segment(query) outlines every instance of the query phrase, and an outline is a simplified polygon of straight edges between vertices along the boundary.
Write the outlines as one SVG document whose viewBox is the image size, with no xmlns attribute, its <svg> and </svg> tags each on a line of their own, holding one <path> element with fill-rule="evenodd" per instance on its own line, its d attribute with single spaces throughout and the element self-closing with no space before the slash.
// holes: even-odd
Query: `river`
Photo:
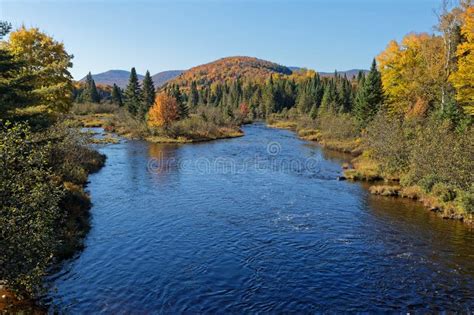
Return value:
<svg viewBox="0 0 474 315">
<path fill-rule="evenodd" d="M 350 157 L 322 149 L 318 146 L 299 139 L 290 131 L 267 128 L 260 124 L 244 126 L 245 137 L 188 145 L 164 145 L 125 140 L 118 144 L 102 146 L 99 150 L 108 156 L 105 168 L 91 176 L 88 188 L 93 202 L 91 221 L 92 228 L 85 241 L 86 248 L 49 279 L 51 289 L 45 300 L 53 311 L 76 313 L 263 313 L 333 311 L 377 311 L 440 310 L 465 311 L 474 309 L 474 232 L 459 222 L 443 220 L 412 201 L 370 195 L 363 184 L 336 180 L 341 172 L 341 163 Z"/>
</svg>

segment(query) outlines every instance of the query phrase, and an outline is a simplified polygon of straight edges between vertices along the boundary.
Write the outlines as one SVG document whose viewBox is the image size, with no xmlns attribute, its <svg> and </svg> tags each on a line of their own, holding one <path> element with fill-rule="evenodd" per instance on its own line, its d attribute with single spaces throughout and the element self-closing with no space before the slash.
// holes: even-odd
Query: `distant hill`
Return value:
<svg viewBox="0 0 474 315">
<path fill-rule="evenodd" d="M 213 62 L 197 66 L 187 70 L 172 70 L 160 72 L 152 76 L 153 82 L 157 88 L 172 80 L 180 85 L 187 86 L 192 80 L 196 81 L 198 85 L 209 84 L 215 82 L 222 82 L 240 77 L 257 79 L 262 78 L 266 78 L 271 74 L 281 74 L 288 75 L 294 72 L 305 68 L 300 67 L 286 67 L 272 62 L 251 57 L 229 57 L 220 59 Z M 120 88 L 125 88 L 129 80 L 130 72 L 125 70 L 110 70 L 105 72 L 92 75 L 96 84 L 109 85 L 117 84 Z M 368 70 L 353 69 L 345 71 L 337 71 L 342 75 L 346 74 L 349 79 L 357 75 L 359 71 L 368 72 Z M 334 75 L 334 72 L 317 72 L 323 77 L 330 77 Z M 139 81 L 143 80 L 144 75 L 138 74 Z M 80 82 L 85 82 L 85 77 L 80 80 Z"/>
<path fill-rule="evenodd" d="M 93 74 L 92 76 L 96 84 L 110 85 L 117 84 L 119 87 L 124 88 L 127 84 L 129 79 L 130 73 L 129 71 L 121 70 L 110 70 L 105 72 L 97 74 Z M 139 74 L 137 75 L 140 81 L 141 80 L 145 77 L 144 76 Z M 81 82 L 85 81 L 86 76 L 79 81 Z"/>
<path fill-rule="evenodd" d="M 166 71 L 160 72 L 152 76 L 152 79 L 155 85 L 155 87 L 160 87 L 170 80 L 171 80 L 177 77 L 182 74 L 185 70 L 168 70 L 170 71 Z"/>
<path fill-rule="evenodd" d="M 348 79 L 350 79 L 354 76 L 357 76 L 360 71 L 361 71 L 366 74 L 370 71 L 369 70 L 361 69 L 350 69 L 352 70 L 341 71 L 337 71 L 338 73 L 339 74 L 343 76 L 344 74 L 346 75 Z M 334 72 L 321 72 L 317 71 L 318 74 L 322 77 L 332 77 L 334 76 Z M 301 70 L 305 69 L 307 69 L 303 67 L 289 66 L 291 67 L 287 67 L 294 72 Z"/>
<path fill-rule="evenodd" d="M 337 71 L 341 76 L 346 75 L 348 79 L 350 79 L 354 76 L 358 77 L 357 76 L 360 71 L 361 71 L 366 74 L 370 71 L 369 70 L 361 69 L 350 69 L 352 70 L 341 71 Z M 334 76 L 334 72 L 318 72 L 321 77 L 330 77 Z"/>
<path fill-rule="evenodd" d="M 215 82 L 223 82 L 239 78 L 265 79 L 272 74 L 281 74 L 288 75 L 292 73 L 292 72 L 289 68 L 272 62 L 251 57 L 239 56 L 234 57 L 227 57 L 205 64 L 194 67 L 186 71 L 170 82 L 176 83 L 182 86 L 187 86 L 194 80 L 198 85 L 209 85 Z"/>
<path fill-rule="evenodd" d="M 125 88 L 128 82 L 130 75 L 130 71 L 122 70 L 110 70 L 105 72 L 97 74 L 93 74 L 92 76 L 96 84 L 109 85 L 117 84 L 120 88 Z M 168 81 L 175 78 L 183 72 L 183 70 L 172 70 L 160 72 L 152 76 L 153 82 L 154 80 L 155 87 L 160 87 Z M 138 74 L 137 75 L 140 81 L 144 79 L 144 75 Z M 80 80 L 81 82 L 85 81 L 85 77 Z"/>
</svg>

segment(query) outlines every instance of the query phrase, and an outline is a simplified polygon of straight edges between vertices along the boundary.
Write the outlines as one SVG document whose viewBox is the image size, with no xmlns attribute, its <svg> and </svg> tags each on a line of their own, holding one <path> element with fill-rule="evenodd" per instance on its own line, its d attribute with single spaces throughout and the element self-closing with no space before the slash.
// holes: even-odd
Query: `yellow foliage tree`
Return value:
<svg viewBox="0 0 474 315">
<path fill-rule="evenodd" d="M 33 89 L 33 93 L 38 101 L 37 105 L 46 105 L 49 109 L 57 111 L 66 111 L 70 106 L 72 102 L 72 77 L 68 69 L 73 66 L 71 60 L 73 56 L 68 54 L 65 49 L 63 44 L 56 41 L 51 37 L 42 32 L 37 28 L 29 29 L 22 27 L 11 33 L 7 47 L 15 58 L 23 63 L 23 75 L 32 77 Z"/>
<path fill-rule="evenodd" d="M 463 23 L 461 27 L 461 33 L 465 41 L 459 45 L 457 49 L 458 65 L 458 69 L 450 76 L 450 80 L 455 88 L 456 90 L 456 99 L 463 107 L 465 112 L 470 115 L 474 115 L 474 5 L 469 5 L 466 9 L 463 15 Z"/>
<path fill-rule="evenodd" d="M 178 107 L 177 100 L 173 97 L 164 92 L 162 92 L 156 96 L 154 104 L 150 109 L 148 115 L 148 126 L 153 127 L 168 127 L 170 123 L 178 119 L 179 118 L 178 111 Z"/>
<path fill-rule="evenodd" d="M 420 115 L 424 114 L 419 107 L 414 111 L 415 105 L 421 103 L 428 104 L 432 104 L 440 101 L 442 86 L 445 82 L 444 75 L 444 68 L 443 41 L 441 37 L 429 35 L 425 33 L 417 34 L 413 33 L 405 36 L 400 44 L 395 41 L 391 41 L 385 50 L 377 58 L 382 78 L 383 87 L 387 98 L 387 105 L 390 112 L 399 115 L 412 115 L 415 111 Z"/>
</svg>

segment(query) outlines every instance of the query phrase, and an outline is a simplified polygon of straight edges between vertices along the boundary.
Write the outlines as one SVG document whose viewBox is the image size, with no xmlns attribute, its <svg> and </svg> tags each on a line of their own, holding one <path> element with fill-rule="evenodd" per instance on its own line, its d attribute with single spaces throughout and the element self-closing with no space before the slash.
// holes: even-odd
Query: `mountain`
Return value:
<svg viewBox="0 0 474 315">
<path fill-rule="evenodd" d="M 356 78 L 358 74 L 361 70 L 364 74 L 366 74 L 370 71 L 369 70 L 361 69 L 350 69 L 352 70 L 341 71 L 337 71 L 339 75 L 343 76 L 346 75 L 348 79 L 351 79 L 354 75 Z M 318 72 L 321 77 L 332 77 L 334 76 L 334 72 Z"/>
<path fill-rule="evenodd" d="M 121 70 L 110 70 L 105 72 L 97 74 L 93 74 L 92 76 L 96 84 L 113 85 L 114 83 L 118 85 L 119 87 L 124 88 L 127 84 L 129 79 L 130 73 L 129 71 Z M 140 81 L 141 80 L 145 77 L 144 76 L 139 74 L 137 75 Z M 85 76 L 84 78 L 79 81 L 81 82 L 85 81 Z"/>
<path fill-rule="evenodd" d="M 361 69 L 350 69 L 352 70 L 341 71 L 337 71 L 338 73 L 339 74 L 343 76 L 346 75 L 348 79 L 350 79 L 354 76 L 358 77 L 357 76 L 360 71 L 361 71 L 365 74 L 366 74 L 370 71 L 369 70 Z M 334 76 L 334 72 L 321 72 L 317 71 L 318 74 L 322 77 L 332 77 Z M 307 68 L 302 67 L 290 66 L 291 67 L 287 67 L 294 72 L 295 72 L 306 69 Z"/>
<path fill-rule="evenodd" d="M 110 70 L 105 72 L 97 74 L 93 74 L 92 76 L 96 84 L 110 85 L 117 84 L 120 88 L 125 88 L 128 82 L 130 75 L 130 71 L 122 70 Z M 153 82 L 154 80 L 155 87 L 160 87 L 168 81 L 180 75 L 184 70 L 172 70 L 160 72 L 152 76 Z M 144 79 L 144 75 L 138 74 L 137 75 L 140 81 Z M 80 80 L 80 82 L 85 82 L 85 77 Z"/>
<path fill-rule="evenodd" d="M 279 74 L 288 75 L 292 73 L 290 69 L 284 66 L 272 62 L 251 57 L 239 56 L 227 57 L 205 64 L 194 67 L 184 72 L 175 79 L 169 82 L 175 83 L 181 86 L 188 86 L 193 80 L 199 85 L 209 85 L 215 82 L 223 82 L 237 78 L 250 79 L 265 79 L 272 74 Z"/>
<path fill-rule="evenodd" d="M 160 72 L 152 76 L 152 79 L 155 85 L 155 87 L 160 87 L 170 80 L 171 80 L 177 77 L 182 74 L 185 70 L 168 70 L 170 71 L 166 71 Z"/>
</svg>

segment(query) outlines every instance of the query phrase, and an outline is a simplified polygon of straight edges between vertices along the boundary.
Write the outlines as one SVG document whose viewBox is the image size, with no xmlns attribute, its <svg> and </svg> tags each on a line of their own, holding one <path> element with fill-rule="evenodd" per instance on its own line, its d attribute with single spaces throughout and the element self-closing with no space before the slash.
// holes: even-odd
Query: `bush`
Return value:
<svg viewBox="0 0 474 315">
<path fill-rule="evenodd" d="M 430 119 L 426 123 L 417 125 L 415 137 L 410 154 L 408 175 L 412 183 L 422 182 L 425 188 L 430 189 L 429 185 L 433 185 L 437 182 L 441 182 L 453 188 L 466 191 L 469 190 L 473 182 L 474 166 L 474 131 L 471 127 L 466 130 L 462 133 L 458 133 L 454 130 L 449 122 L 435 119 Z"/>
<path fill-rule="evenodd" d="M 0 122 L 0 157 L 3 162 L 0 178 L 0 260 L 0 279 L 7 281 L 8 287 L 16 292 L 20 298 L 35 296 L 41 288 L 42 279 L 53 258 L 63 255 L 63 251 L 80 247 L 82 237 L 88 226 L 88 211 L 89 201 L 82 188 L 89 172 L 96 170 L 103 164 L 105 157 L 85 146 L 86 141 L 78 132 L 57 124 L 44 131 L 33 133 L 28 125 L 24 123 L 13 124 Z"/>
<path fill-rule="evenodd" d="M 402 121 L 393 118 L 389 118 L 385 113 L 380 112 L 371 122 L 368 126 L 364 135 L 364 143 L 366 147 L 370 148 L 373 156 L 376 160 L 381 162 L 381 171 L 389 175 L 399 175 L 404 173 L 408 170 L 409 160 L 411 149 L 411 143 L 409 134 L 407 131 L 408 128 L 404 125 Z"/>
<path fill-rule="evenodd" d="M 118 111 L 119 107 L 116 105 L 112 103 L 74 103 L 70 111 L 70 113 L 77 115 L 98 114 L 109 113 L 113 113 Z"/>
<path fill-rule="evenodd" d="M 56 223 L 60 218 L 60 209 L 58 205 L 64 193 L 60 183 L 55 179 L 55 175 L 48 166 L 49 146 L 36 144 L 33 140 L 32 134 L 29 127 L 25 124 L 10 125 L 9 123 L 0 124 L 0 153 L 3 163 L 0 174 L 0 241 L 0 279 L 5 280 L 8 286 L 17 292 L 20 297 L 32 295 L 39 289 L 43 276 L 59 243 L 56 232 Z"/>
<path fill-rule="evenodd" d="M 471 185 L 471 188 L 467 191 L 460 191 L 458 194 L 458 198 L 456 199 L 458 203 L 458 204 L 465 212 L 470 214 L 474 214 L 474 185 Z"/>
<path fill-rule="evenodd" d="M 336 113 L 329 111 L 321 111 L 316 120 L 318 129 L 320 130 L 321 134 L 324 139 L 347 140 L 353 140 L 357 138 L 360 134 L 358 129 L 356 120 L 349 114 L 340 113 Z"/>
<path fill-rule="evenodd" d="M 435 196 L 439 197 L 440 200 L 444 202 L 453 201 L 456 197 L 456 191 L 445 184 L 441 183 L 438 183 L 434 184 L 431 191 Z"/>
</svg>

